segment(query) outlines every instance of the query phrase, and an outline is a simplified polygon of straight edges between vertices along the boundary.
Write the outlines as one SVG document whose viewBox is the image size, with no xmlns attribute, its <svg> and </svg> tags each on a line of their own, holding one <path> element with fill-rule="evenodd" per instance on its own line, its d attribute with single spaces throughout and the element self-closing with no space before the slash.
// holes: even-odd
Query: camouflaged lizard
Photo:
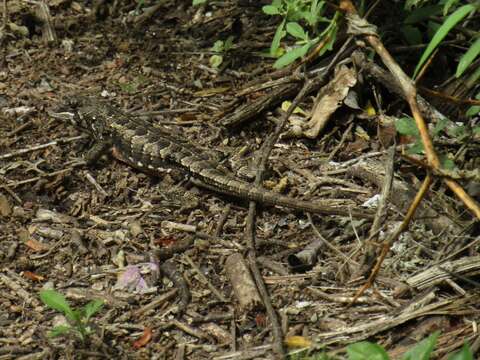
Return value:
<svg viewBox="0 0 480 360">
<path fill-rule="evenodd" d="M 57 113 L 57 117 L 65 118 L 81 129 L 89 133 L 96 143 L 89 159 L 90 163 L 108 148 L 113 148 L 117 157 L 128 164 L 149 174 L 162 175 L 167 167 L 179 168 L 190 176 L 193 183 L 201 187 L 220 193 L 258 202 L 267 205 L 285 207 L 319 214 L 350 216 L 364 218 L 373 217 L 368 211 L 336 207 L 321 201 L 305 201 L 282 195 L 262 188 L 256 187 L 247 182 L 240 179 L 211 158 L 207 153 L 184 139 L 174 136 L 168 131 L 159 127 L 155 127 L 146 122 L 102 101 L 89 97 L 78 96 L 67 102 L 68 112 Z"/>
</svg>

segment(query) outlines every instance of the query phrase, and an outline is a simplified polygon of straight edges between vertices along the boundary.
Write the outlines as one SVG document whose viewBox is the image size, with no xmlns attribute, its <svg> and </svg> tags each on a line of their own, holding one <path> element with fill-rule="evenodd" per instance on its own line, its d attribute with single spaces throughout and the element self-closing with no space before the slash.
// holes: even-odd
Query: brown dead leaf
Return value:
<svg viewBox="0 0 480 360">
<path fill-rule="evenodd" d="M 8 200 L 4 195 L 0 194 L 0 216 L 3 217 L 8 217 L 11 215 L 12 211 L 12 206 L 11 206 L 9 201 Z"/>
<path fill-rule="evenodd" d="M 24 277 L 25 277 L 30 280 L 35 281 L 41 281 L 45 280 L 45 277 L 37 274 L 30 271 L 24 271 L 23 273 Z"/>
<path fill-rule="evenodd" d="M 265 328 L 267 325 L 267 320 L 265 314 L 261 313 L 262 314 L 258 314 L 255 316 L 255 320 L 257 327 L 261 328 Z"/>
<path fill-rule="evenodd" d="M 157 245 L 164 247 L 169 247 L 174 245 L 177 241 L 178 240 L 171 236 L 165 236 L 158 239 L 154 240 L 154 244 Z"/>
<path fill-rule="evenodd" d="M 145 346 L 149 343 L 152 338 L 153 333 L 151 329 L 147 327 L 146 327 L 143 332 L 142 336 L 132 344 L 135 349 L 138 349 Z"/>
<path fill-rule="evenodd" d="M 30 239 L 25 242 L 25 245 L 31 249 L 36 252 L 46 251 L 50 248 L 46 245 L 34 239 Z"/>
<path fill-rule="evenodd" d="M 311 346 L 312 342 L 308 339 L 302 336 L 289 336 L 285 338 L 285 344 L 290 348 L 303 348 Z"/>
<path fill-rule="evenodd" d="M 343 153 L 352 155 L 353 154 L 358 154 L 369 148 L 369 143 L 362 138 L 358 137 L 355 141 L 348 144 L 343 152 Z"/>
<path fill-rule="evenodd" d="M 384 148 L 388 148 L 389 146 L 393 144 L 396 136 L 396 130 L 394 126 L 392 125 L 382 126 L 380 125 L 378 129 L 378 136 L 381 143 Z"/>
<path fill-rule="evenodd" d="M 178 119 L 180 122 L 185 121 L 193 121 L 197 119 L 197 118 L 196 114 L 192 113 L 185 113 L 178 116 Z"/>
<path fill-rule="evenodd" d="M 330 83 L 321 89 L 318 95 L 312 112 L 312 116 L 309 122 L 305 124 L 303 134 L 309 138 L 316 138 L 326 125 L 332 114 L 341 106 L 349 91 L 357 82 L 357 74 L 355 70 L 342 65 L 336 70 L 334 78 L 330 82 Z"/>
</svg>

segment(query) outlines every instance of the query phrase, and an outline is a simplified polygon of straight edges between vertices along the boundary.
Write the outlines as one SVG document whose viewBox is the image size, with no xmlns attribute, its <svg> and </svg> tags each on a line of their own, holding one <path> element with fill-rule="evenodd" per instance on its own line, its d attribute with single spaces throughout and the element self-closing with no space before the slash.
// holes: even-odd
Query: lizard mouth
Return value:
<svg viewBox="0 0 480 360">
<path fill-rule="evenodd" d="M 56 111 L 48 111 L 49 116 L 53 117 L 52 118 L 64 121 L 66 121 L 71 123 L 76 124 L 75 119 L 74 121 L 75 115 L 73 112 L 63 111 L 58 111 L 59 109 L 55 109 Z"/>
<path fill-rule="evenodd" d="M 71 123 L 76 126 L 80 125 L 78 122 L 78 109 L 81 104 L 80 100 L 77 96 L 77 98 L 63 97 L 60 102 L 59 105 L 49 110 L 48 113 L 52 118 Z"/>
<path fill-rule="evenodd" d="M 59 120 L 63 122 L 84 130 L 90 130 L 82 123 L 81 119 L 76 111 L 49 111 L 48 114 L 53 118 Z M 56 109 L 59 110 L 64 110 L 62 109 Z"/>
</svg>

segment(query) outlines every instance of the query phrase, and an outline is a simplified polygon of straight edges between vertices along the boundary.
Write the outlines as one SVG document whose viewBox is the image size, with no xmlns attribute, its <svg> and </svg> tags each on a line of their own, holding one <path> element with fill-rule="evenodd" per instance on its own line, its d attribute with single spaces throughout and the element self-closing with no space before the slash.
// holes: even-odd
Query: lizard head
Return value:
<svg viewBox="0 0 480 360">
<path fill-rule="evenodd" d="M 50 112 L 50 115 L 55 118 L 68 122 L 79 129 L 88 133 L 95 138 L 100 139 L 104 138 L 104 122 L 97 118 L 102 115 L 99 111 L 98 101 L 96 101 L 92 98 L 85 96 L 70 96 L 62 101 L 62 105 L 54 112 Z"/>
</svg>

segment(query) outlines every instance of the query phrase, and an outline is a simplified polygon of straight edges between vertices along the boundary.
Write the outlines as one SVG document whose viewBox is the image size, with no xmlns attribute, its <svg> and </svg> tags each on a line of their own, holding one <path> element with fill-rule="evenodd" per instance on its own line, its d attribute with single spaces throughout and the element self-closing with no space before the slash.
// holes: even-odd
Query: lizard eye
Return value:
<svg viewBox="0 0 480 360">
<path fill-rule="evenodd" d="M 64 99 L 64 103 L 71 109 L 77 110 L 82 108 L 88 105 L 89 104 L 88 97 L 89 96 L 81 95 L 77 95 L 73 96 L 70 96 Z"/>
<path fill-rule="evenodd" d="M 82 101 L 75 97 L 64 97 L 61 102 L 61 106 L 51 112 L 51 115 L 57 118 L 70 123 L 75 126 L 82 128 L 86 128 L 85 120 L 83 114 Z"/>
</svg>

